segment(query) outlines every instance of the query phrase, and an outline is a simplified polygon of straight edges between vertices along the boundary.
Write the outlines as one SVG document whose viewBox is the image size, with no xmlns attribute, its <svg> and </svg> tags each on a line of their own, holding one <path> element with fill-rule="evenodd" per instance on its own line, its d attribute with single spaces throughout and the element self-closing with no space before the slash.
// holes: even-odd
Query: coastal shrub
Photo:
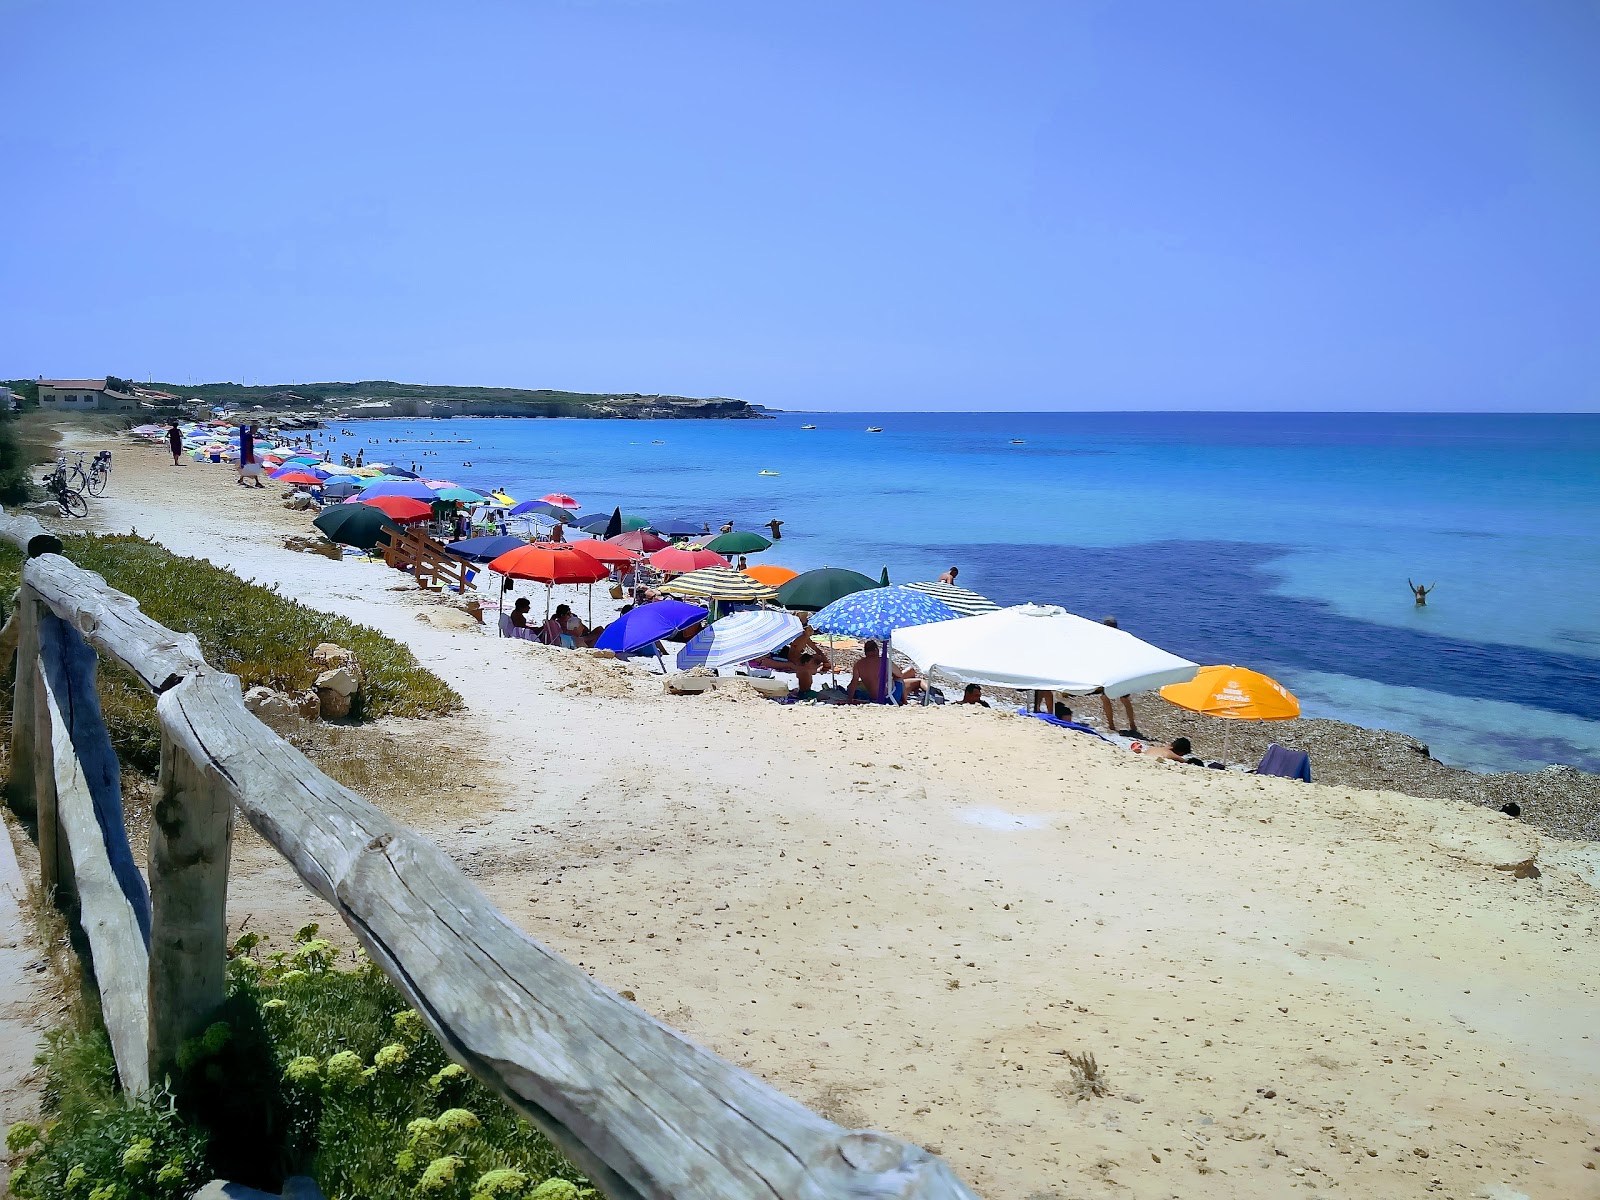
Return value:
<svg viewBox="0 0 1600 1200">
<path fill-rule="evenodd" d="M 311 1174 L 327 1196 L 378 1200 L 575 1200 L 596 1195 L 587 1182 L 536 1130 L 446 1056 L 438 1042 L 381 971 L 363 957 L 341 970 L 333 947 L 309 924 L 286 950 L 266 952 L 267 940 L 248 933 L 236 943 L 228 968 L 228 999 L 206 1030 L 180 1048 L 177 1070 L 155 1102 L 138 1103 L 116 1093 L 110 1051 L 102 1032 L 53 1035 L 45 1052 L 47 1121 L 14 1130 L 12 1154 L 23 1158 L 14 1194 L 27 1198 L 101 1196 L 101 1200 L 155 1200 L 188 1194 L 199 1180 L 218 1177 L 276 1192 L 287 1174 Z"/>
<path fill-rule="evenodd" d="M 460 696 L 436 675 L 420 666 L 408 648 L 371 628 L 309 607 L 275 589 L 249 582 L 205 560 L 180 556 L 138 535 L 91 535 L 65 538 L 64 554 L 79 566 L 101 574 L 109 585 L 136 598 L 145 613 L 172 629 L 195 634 L 209 663 L 240 677 L 243 687 L 262 685 L 287 692 L 311 688 L 318 671 L 308 654 L 320 642 L 335 642 L 354 651 L 366 672 L 360 718 L 440 716 L 460 708 Z M 102 706 L 113 743 L 125 764 L 151 775 L 158 769 L 160 740 L 153 698 L 129 675 L 104 663 L 100 689 Z M 21 552 L 8 544 L 0 547 L 0 589 L 7 599 L 20 581 Z"/>
</svg>

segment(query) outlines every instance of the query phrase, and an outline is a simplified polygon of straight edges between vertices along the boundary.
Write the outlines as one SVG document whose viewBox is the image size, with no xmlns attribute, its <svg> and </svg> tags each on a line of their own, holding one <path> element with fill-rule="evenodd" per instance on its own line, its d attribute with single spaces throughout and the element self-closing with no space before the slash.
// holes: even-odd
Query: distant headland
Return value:
<svg viewBox="0 0 1600 1200">
<path fill-rule="evenodd" d="M 141 390 L 157 390 L 185 400 L 200 399 L 213 406 L 309 411 L 352 418 L 498 416 L 639 419 L 763 419 L 769 416 L 762 406 L 726 397 L 698 398 L 659 394 L 617 393 L 594 394 L 557 390 L 420 384 L 372 381 L 258 385 L 219 383 L 192 385 L 153 383 L 142 385 Z"/>
</svg>

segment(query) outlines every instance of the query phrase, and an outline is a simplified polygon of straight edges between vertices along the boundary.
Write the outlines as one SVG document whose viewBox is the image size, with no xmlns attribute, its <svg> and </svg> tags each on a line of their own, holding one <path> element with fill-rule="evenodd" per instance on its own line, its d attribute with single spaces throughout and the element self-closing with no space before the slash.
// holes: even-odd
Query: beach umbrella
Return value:
<svg viewBox="0 0 1600 1200">
<path fill-rule="evenodd" d="M 444 546 L 446 552 L 470 561 L 487 563 L 500 556 L 527 544 L 521 539 L 510 536 L 492 535 L 464 539 L 449 543 Z"/>
<path fill-rule="evenodd" d="M 574 521 L 575 527 L 593 536 L 603 537 L 611 519 L 610 515 L 597 513 Z"/>
<path fill-rule="evenodd" d="M 818 611 L 810 620 L 810 627 L 816 631 L 866 639 L 889 640 L 897 629 L 957 619 L 958 614 L 946 604 L 924 593 L 903 587 L 874 587 L 847 594 Z"/>
<path fill-rule="evenodd" d="M 880 587 L 889 587 L 891 583 L 887 565 L 882 567 L 878 583 Z"/>
<path fill-rule="evenodd" d="M 666 520 L 653 522 L 651 526 L 652 530 L 659 534 L 670 537 L 703 535 L 706 531 L 704 523 L 685 520 Z"/>
<path fill-rule="evenodd" d="M 391 464 L 371 464 L 383 473 L 399 479 L 415 480 L 421 478 L 417 473 Z"/>
<path fill-rule="evenodd" d="M 336 500 L 348 499 L 356 494 L 357 488 L 352 480 L 342 477 L 329 478 L 323 485 L 323 495 L 325 499 Z"/>
<path fill-rule="evenodd" d="M 803 631 L 799 618 L 780 610 L 756 610 L 730 614 L 703 629 L 677 654 L 676 664 L 680 671 L 702 666 L 712 668 L 748 661 L 762 656 L 793 641 Z"/>
<path fill-rule="evenodd" d="M 905 630 L 897 637 L 897 647 L 926 673 L 937 670 L 962 682 L 1024 690 L 1034 689 L 1083 694 L 1102 690 L 1112 698 L 1194 678 L 1195 664 L 1111 626 L 1078 616 L 1056 606 L 1026 604 Z"/>
<path fill-rule="evenodd" d="M 388 495 L 378 496 L 362 495 L 359 500 L 360 504 L 376 508 L 383 512 L 396 522 L 402 524 L 415 523 L 432 519 L 434 509 L 430 503 L 408 497 Z"/>
<path fill-rule="evenodd" d="M 1285 720 L 1299 717 L 1301 711 L 1297 699 L 1278 682 L 1261 673 L 1231 665 L 1201 666 L 1187 682 L 1176 682 L 1159 689 L 1162 697 L 1175 705 L 1201 714 L 1239 720 Z"/>
<path fill-rule="evenodd" d="M 723 555 L 732 555 L 756 553 L 770 548 L 773 544 L 769 539 L 753 532 L 737 531 L 717 536 L 706 543 L 706 548 Z"/>
<path fill-rule="evenodd" d="M 398 537 L 402 532 L 401 527 L 379 509 L 364 505 L 339 505 L 324 509 L 312 521 L 330 540 L 370 551 L 374 548 L 382 535 L 386 533 Z"/>
<path fill-rule="evenodd" d="M 379 480 L 363 484 L 358 481 L 364 497 L 400 497 L 429 502 L 436 498 L 436 490 L 423 482 L 414 480 L 408 481 L 392 480 Z"/>
<path fill-rule="evenodd" d="M 564 493 L 553 493 L 539 498 L 545 503 L 571 510 L 578 510 L 582 506 L 572 497 Z"/>
<path fill-rule="evenodd" d="M 670 545 L 666 540 L 646 530 L 637 529 L 605 539 L 613 544 L 642 553 L 649 553 L 665 549 Z"/>
<path fill-rule="evenodd" d="M 663 585 L 661 590 L 675 595 L 717 600 L 752 600 L 768 599 L 775 595 L 774 589 L 758 582 L 747 575 L 727 567 L 711 566 L 688 572 Z"/>
<path fill-rule="evenodd" d="M 576 523 L 576 517 L 574 513 L 559 506 L 541 501 L 525 501 L 516 504 L 509 509 L 508 516 L 532 515 L 543 516 L 564 524 Z"/>
<path fill-rule="evenodd" d="M 436 493 L 437 499 L 472 505 L 486 503 L 486 498 L 478 493 L 469 489 L 453 485 L 437 489 Z"/>
<path fill-rule="evenodd" d="M 962 616 L 978 615 L 982 613 L 998 611 L 1000 606 L 991 600 L 975 592 L 954 585 L 937 582 L 911 582 L 904 586 L 923 592 L 944 602 Z"/>
<path fill-rule="evenodd" d="M 656 642 L 690 627 L 708 618 L 708 611 L 700 606 L 677 600 L 661 600 L 634 608 L 609 623 L 595 643 L 595 648 L 610 650 L 618 654 L 631 654 L 647 647 L 653 648 Z"/>
<path fill-rule="evenodd" d="M 767 564 L 744 568 L 743 573 L 770 587 L 778 588 L 798 577 L 798 572 L 786 567 L 773 564 Z"/>
<path fill-rule="evenodd" d="M 590 584 L 590 616 L 592 624 L 592 584 L 609 576 L 609 567 L 565 544 L 535 543 L 522 545 L 490 561 L 487 569 L 510 578 L 526 579 L 544 583 L 547 589 L 546 621 L 549 621 L 551 589 L 555 584 Z"/>
<path fill-rule="evenodd" d="M 317 469 L 329 475 L 338 475 L 355 476 L 356 472 L 355 468 L 329 462 L 320 463 Z"/>
<path fill-rule="evenodd" d="M 599 539 L 589 539 L 568 543 L 572 548 L 593 558 L 598 562 L 606 564 L 632 563 L 639 556 L 638 553 L 621 546 Z"/>
<path fill-rule="evenodd" d="M 708 567 L 729 567 L 729 562 L 719 554 L 707 549 L 692 550 L 669 547 L 651 554 L 649 560 L 652 566 L 661 571 L 671 573 L 685 573 Z"/>
<path fill-rule="evenodd" d="M 809 623 L 811 629 L 828 634 L 842 634 L 863 640 L 874 639 L 881 643 L 882 696 L 888 698 L 890 694 L 890 643 L 896 630 L 957 619 L 956 612 L 939 600 L 910 588 L 873 586 L 844 596 L 815 613 Z"/>
<path fill-rule="evenodd" d="M 825 567 L 805 572 L 780 587 L 777 593 L 777 602 L 787 609 L 817 611 L 845 596 L 864 590 L 880 587 L 877 582 L 861 573 L 841 568 Z"/>
<path fill-rule="evenodd" d="M 323 478 L 302 468 L 291 468 L 271 473 L 269 478 L 292 485 L 318 487 L 322 486 L 325 482 Z"/>
</svg>

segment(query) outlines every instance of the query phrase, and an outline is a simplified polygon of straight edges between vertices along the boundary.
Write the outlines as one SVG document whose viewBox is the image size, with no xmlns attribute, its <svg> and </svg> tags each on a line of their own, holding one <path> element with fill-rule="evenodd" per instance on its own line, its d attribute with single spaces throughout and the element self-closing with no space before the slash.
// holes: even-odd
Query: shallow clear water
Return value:
<svg viewBox="0 0 1600 1200">
<path fill-rule="evenodd" d="M 782 542 L 759 559 L 802 569 L 832 563 L 911 582 L 958 564 L 961 582 L 1004 603 L 1048 600 L 1094 618 L 1115 612 L 1125 629 L 1202 662 L 1232 661 L 1271 672 L 1299 696 L 1307 713 L 1417 733 L 1443 760 L 1482 769 L 1533 769 L 1557 761 L 1600 771 L 1600 416 L 788 413 L 768 422 L 482 420 L 365 422 L 334 444 L 471 484 L 503 485 L 520 498 L 566 490 L 585 507 L 754 527 L 776 515 L 786 521 Z M 1425 609 L 1414 607 L 1406 579 L 1439 585 Z"/>
</svg>

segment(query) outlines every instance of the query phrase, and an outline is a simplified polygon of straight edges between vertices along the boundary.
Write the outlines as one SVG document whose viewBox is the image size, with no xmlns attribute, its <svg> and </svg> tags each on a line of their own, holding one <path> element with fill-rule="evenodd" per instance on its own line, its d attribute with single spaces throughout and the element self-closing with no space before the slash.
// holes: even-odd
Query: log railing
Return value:
<svg viewBox="0 0 1600 1200">
<path fill-rule="evenodd" d="M 538 1126 L 612 1200 L 824 1200 L 829 1197 L 976 1200 L 944 1162 L 919 1147 L 879 1133 L 846 1130 L 671 1030 L 515 927 L 430 842 L 325 775 L 244 709 L 238 679 L 207 666 L 193 637 L 174 633 L 140 613 L 136 602 L 60 556 L 61 544 L 29 517 L 0 516 L 0 535 L 28 552 L 18 604 L 0 646 L 14 638 L 17 664 L 8 788 L 13 807 L 36 818 L 44 883 L 76 894 L 121 1078 L 135 1092 L 162 1077 L 182 1041 L 203 1029 L 224 997 L 225 906 L 232 814 L 236 810 L 293 865 L 304 882 L 333 907 L 459 1062 Z M 151 826 L 147 889 L 127 846 L 115 755 L 100 714 L 93 678 L 99 654 L 124 665 L 156 694 L 162 744 L 159 794 Z"/>
</svg>

